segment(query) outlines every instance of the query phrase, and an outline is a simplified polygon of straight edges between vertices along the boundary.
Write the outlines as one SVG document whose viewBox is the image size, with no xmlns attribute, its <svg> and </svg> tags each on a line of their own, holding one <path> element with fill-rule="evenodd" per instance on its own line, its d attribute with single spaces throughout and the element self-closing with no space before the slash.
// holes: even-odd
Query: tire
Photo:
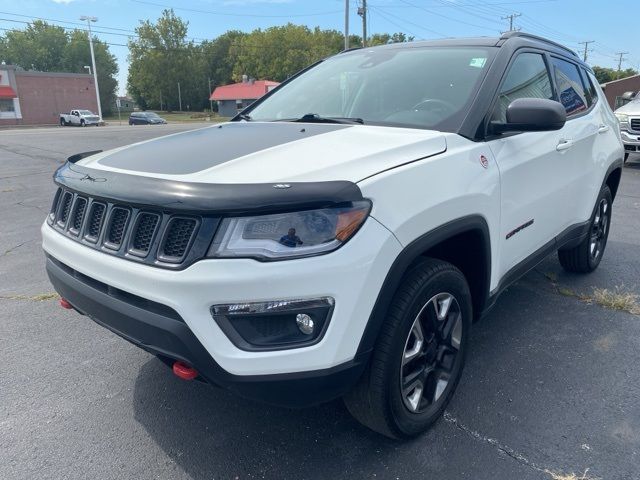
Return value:
<svg viewBox="0 0 640 480">
<path fill-rule="evenodd" d="M 80 121 L 80 126 L 83 127 L 87 126 L 86 125 L 85 121 L 83 120 Z"/>
<path fill-rule="evenodd" d="M 405 276 L 393 299 L 378 337 L 369 366 L 353 390 L 343 398 L 349 412 L 361 423 L 376 432 L 392 438 L 405 438 L 415 436 L 427 430 L 443 413 L 456 388 L 462 373 L 470 333 L 472 317 L 472 304 L 470 291 L 464 275 L 454 266 L 446 262 L 430 258 L 412 268 Z M 437 312 L 446 314 L 440 320 Z"/>
<path fill-rule="evenodd" d="M 62 118 L 60 118 L 60 125 L 62 126 L 66 126 L 66 121 Z"/>
<path fill-rule="evenodd" d="M 572 248 L 558 250 L 558 256 L 560 263 L 564 269 L 570 272 L 581 273 L 589 273 L 595 270 L 598 266 L 601 260 L 605 250 L 608 237 L 612 211 L 612 195 L 609 187 L 605 185 L 600 192 L 590 222 L 589 233 L 585 239 L 578 245 Z"/>
<path fill-rule="evenodd" d="M 625 152 L 624 155 L 624 163 L 626 163 L 628 159 L 630 154 Z"/>
</svg>

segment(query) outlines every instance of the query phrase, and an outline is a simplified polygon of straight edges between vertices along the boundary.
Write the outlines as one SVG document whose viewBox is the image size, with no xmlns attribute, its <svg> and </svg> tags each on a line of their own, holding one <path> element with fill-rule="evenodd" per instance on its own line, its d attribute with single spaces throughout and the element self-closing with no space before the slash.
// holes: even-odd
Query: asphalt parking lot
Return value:
<svg viewBox="0 0 640 480">
<path fill-rule="evenodd" d="M 201 383 L 179 381 L 161 362 L 76 313 L 60 309 L 45 274 L 39 228 L 49 209 L 54 189 L 50 175 L 71 153 L 110 148 L 203 125 L 179 124 L 150 127 L 55 128 L 0 131 L 0 478 L 5 479 L 206 479 L 265 478 L 288 479 L 386 478 L 491 479 L 570 479 L 569 473 L 604 479 L 640 479 L 640 316 L 588 302 L 594 288 L 621 288 L 640 294 L 640 157 L 631 159 L 623 174 L 607 249 L 599 270 L 585 277 L 565 274 L 552 256 L 503 294 L 490 316 L 474 326 L 468 364 L 457 392 L 445 416 L 423 437 L 404 443 L 390 441 L 358 425 L 339 401 L 306 410 L 288 410 L 258 405 Z"/>
</svg>

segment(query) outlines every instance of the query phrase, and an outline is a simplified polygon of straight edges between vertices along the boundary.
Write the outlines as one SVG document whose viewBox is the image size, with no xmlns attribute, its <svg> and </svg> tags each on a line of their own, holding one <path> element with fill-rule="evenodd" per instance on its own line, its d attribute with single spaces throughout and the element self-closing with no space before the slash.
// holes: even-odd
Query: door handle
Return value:
<svg viewBox="0 0 640 480">
<path fill-rule="evenodd" d="M 556 147 L 557 152 L 558 151 L 563 151 L 567 150 L 573 146 L 574 144 L 572 140 L 568 139 L 568 140 L 563 139 L 561 140 L 560 140 Z"/>
<path fill-rule="evenodd" d="M 598 134 L 602 134 L 608 132 L 610 128 L 609 126 L 602 124 L 598 126 Z"/>
</svg>

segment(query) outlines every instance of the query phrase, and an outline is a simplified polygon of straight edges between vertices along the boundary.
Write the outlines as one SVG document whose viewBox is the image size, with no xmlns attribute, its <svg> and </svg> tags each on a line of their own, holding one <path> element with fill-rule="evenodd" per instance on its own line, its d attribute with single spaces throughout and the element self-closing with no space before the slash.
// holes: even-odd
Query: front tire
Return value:
<svg viewBox="0 0 640 480">
<path fill-rule="evenodd" d="M 558 256 L 560 263 L 564 269 L 570 272 L 581 273 L 589 273 L 595 270 L 598 266 L 604 253 L 608 237 L 612 211 L 612 195 L 609 187 L 605 185 L 600 192 L 597 200 L 595 209 L 590 222 L 589 233 L 585 239 L 578 245 L 572 248 L 558 250 Z"/>
<path fill-rule="evenodd" d="M 352 415 L 360 422 L 371 429 L 391 438 L 399 438 L 415 436 L 425 431 L 440 417 L 452 396 L 461 376 L 468 344 L 472 317 L 471 295 L 464 275 L 454 266 L 446 262 L 434 259 L 426 259 L 408 272 L 393 299 L 375 346 L 369 367 L 354 389 L 344 397 L 345 404 Z"/>
<path fill-rule="evenodd" d="M 83 120 L 81 120 L 80 125 L 81 127 L 85 127 L 86 125 L 85 121 Z"/>
</svg>

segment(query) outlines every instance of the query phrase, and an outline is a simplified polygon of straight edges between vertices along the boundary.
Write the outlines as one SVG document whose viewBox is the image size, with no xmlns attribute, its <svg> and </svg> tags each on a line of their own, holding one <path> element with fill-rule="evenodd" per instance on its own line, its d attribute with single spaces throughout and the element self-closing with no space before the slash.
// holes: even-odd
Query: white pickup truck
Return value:
<svg viewBox="0 0 640 480">
<path fill-rule="evenodd" d="M 99 116 L 95 114 L 88 110 L 73 109 L 68 113 L 61 113 L 60 116 L 59 122 L 61 126 L 67 126 L 71 125 L 82 126 L 94 125 L 99 126 L 102 122 Z"/>
</svg>

